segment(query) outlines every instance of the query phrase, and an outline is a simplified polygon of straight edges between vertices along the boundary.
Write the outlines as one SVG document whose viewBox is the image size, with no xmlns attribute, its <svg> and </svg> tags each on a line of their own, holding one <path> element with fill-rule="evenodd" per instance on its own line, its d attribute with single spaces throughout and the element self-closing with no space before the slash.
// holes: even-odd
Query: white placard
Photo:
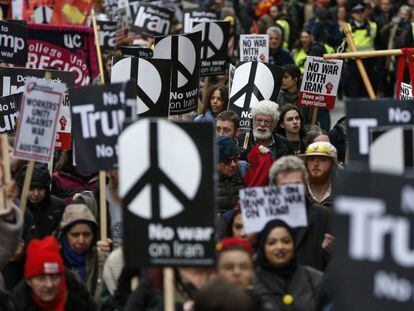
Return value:
<svg viewBox="0 0 414 311">
<path fill-rule="evenodd" d="M 307 225 L 306 203 L 304 186 L 301 184 L 287 184 L 289 185 L 247 188 L 240 190 L 240 202 L 245 234 L 260 232 L 270 220 L 277 219 L 284 220 L 290 227 L 303 227 Z"/>
<path fill-rule="evenodd" d="M 60 109 L 66 90 L 66 86 L 62 84 L 43 79 L 27 78 L 24 90 L 20 112 L 20 121 L 18 125 L 13 151 L 15 157 L 26 160 L 34 160 L 40 162 L 48 163 L 52 156 L 54 150 L 56 127 Z"/>
<path fill-rule="evenodd" d="M 265 34 L 261 35 L 254 34 L 252 35 L 240 35 L 240 61 L 244 62 L 249 61 L 254 61 L 269 62 L 269 35 Z"/>
<path fill-rule="evenodd" d="M 412 86 L 409 84 L 402 82 L 401 84 L 400 95 L 399 99 L 402 100 L 410 100 L 414 98 L 413 95 Z"/>
</svg>

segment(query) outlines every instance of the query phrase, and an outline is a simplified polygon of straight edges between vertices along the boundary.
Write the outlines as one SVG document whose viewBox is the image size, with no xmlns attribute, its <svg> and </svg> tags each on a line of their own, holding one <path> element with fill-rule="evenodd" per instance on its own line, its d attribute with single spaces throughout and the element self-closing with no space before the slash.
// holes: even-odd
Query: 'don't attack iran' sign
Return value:
<svg viewBox="0 0 414 311">
<path fill-rule="evenodd" d="M 60 107 L 62 103 L 66 89 L 65 85 L 47 80 L 43 80 L 34 78 L 27 78 L 21 104 L 20 117 L 21 121 L 18 124 L 13 151 L 13 155 L 17 158 L 25 160 L 34 160 L 40 162 L 48 163 L 53 155 L 54 149 L 56 128 Z"/>
<path fill-rule="evenodd" d="M 197 23 L 215 21 L 219 19 L 219 16 L 217 12 L 211 10 L 200 8 L 196 8 L 194 9 L 187 9 L 183 10 L 183 23 L 184 33 L 190 33 L 194 31 L 193 26 Z"/>
<path fill-rule="evenodd" d="M 414 292 L 414 254 L 413 250 L 414 216 L 414 190 L 412 178 L 400 176 L 345 170 L 339 175 L 334 202 L 335 217 L 333 226 L 335 239 L 334 248 L 334 253 L 331 272 L 332 280 L 328 285 L 334 289 L 334 298 L 335 310 L 341 311 L 358 310 L 367 310 L 386 311 L 391 310 L 406 311 L 413 310 Z"/>
<path fill-rule="evenodd" d="M 254 61 L 269 62 L 269 35 L 267 34 L 260 35 L 256 34 L 250 35 L 240 35 L 240 62 Z"/>
<path fill-rule="evenodd" d="M 217 21 L 215 22 L 209 22 L 197 23 L 193 28 L 193 32 L 201 31 L 202 35 L 201 50 L 201 61 L 200 76 L 217 75 L 225 74 L 228 60 L 227 53 L 230 24 L 226 21 Z"/>
<path fill-rule="evenodd" d="M 325 60 L 321 57 L 306 56 L 305 68 L 301 85 L 298 103 L 299 106 L 323 109 L 334 109 L 337 92 L 339 85 L 343 61 L 341 60 Z"/>
<path fill-rule="evenodd" d="M 127 127 L 122 133 L 119 139 L 119 149 L 120 194 L 123 206 L 125 241 L 124 248 L 126 267 L 159 266 L 213 266 L 215 261 L 214 216 L 214 141 L 212 123 L 173 123 L 164 119 L 144 118 Z"/>
<path fill-rule="evenodd" d="M 139 6 L 138 11 L 131 29 L 148 36 L 161 36 L 168 35 L 170 32 L 172 21 L 174 16 L 174 12 L 170 9 L 150 4 L 141 3 Z"/>
<path fill-rule="evenodd" d="M 260 232 L 268 222 L 274 219 L 278 219 L 282 220 L 292 227 L 306 227 L 308 223 L 307 224 L 306 202 L 304 186 L 301 184 L 288 184 L 290 185 L 244 188 L 246 189 L 240 189 L 240 204 L 245 232 L 246 234 Z"/>
<path fill-rule="evenodd" d="M 117 22 L 109 21 L 99 21 L 98 19 L 97 24 L 99 28 L 99 40 L 102 51 L 108 51 L 113 50 L 116 46 L 116 33 L 118 28 L 117 27 Z"/>
</svg>

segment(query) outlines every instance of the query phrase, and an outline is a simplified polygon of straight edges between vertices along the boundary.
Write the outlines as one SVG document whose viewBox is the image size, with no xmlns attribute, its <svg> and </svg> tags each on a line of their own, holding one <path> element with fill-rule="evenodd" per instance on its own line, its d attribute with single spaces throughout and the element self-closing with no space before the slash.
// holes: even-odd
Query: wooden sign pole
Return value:
<svg viewBox="0 0 414 311">
<path fill-rule="evenodd" d="M 99 173 L 99 182 L 100 204 L 100 240 L 107 240 L 107 220 L 106 197 L 106 174 L 104 170 L 100 170 Z M 92 9 L 91 12 L 92 21 L 95 39 L 95 45 L 97 53 L 99 71 L 100 75 L 101 84 L 105 84 L 105 82 L 101 52 L 99 40 L 99 35 L 95 15 L 94 9 Z"/>
<path fill-rule="evenodd" d="M 174 273 L 173 268 L 167 267 L 166 266 L 163 270 L 164 288 L 164 310 L 167 311 L 173 311 L 175 310 L 174 291 L 175 293 L 174 287 L 175 289 L 174 282 Z"/>
<path fill-rule="evenodd" d="M 12 202 L 7 196 L 5 191 L 5 187 L 7 187 L 11 181 L 10 163 L 9 152 L 9 146 L 8 142 L 7 135 L 3 134 L 0 134 L 0 187 L 4 188 L 0 190 L 0 215 L 2 211 L 9 211 L 11 208 Z"/>
</svg>

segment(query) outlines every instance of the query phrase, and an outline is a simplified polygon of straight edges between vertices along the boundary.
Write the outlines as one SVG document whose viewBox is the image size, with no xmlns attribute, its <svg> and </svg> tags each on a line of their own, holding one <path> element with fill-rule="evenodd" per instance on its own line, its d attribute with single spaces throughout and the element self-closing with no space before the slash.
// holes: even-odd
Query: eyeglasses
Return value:
<svg viewBox="0 0 414 311">
<path fill-rule="evenodd" d="M 233 157 L 232 157 L 228 159 L 223 162 L 225 165 L 229 165 L 232 164 L 233 160 L 236 164 L 240 159 L 240 156 L 235 156 Z"/>
<path fill-rule="evenodd" d="M 270 125 L 273 121 L 273 119 L 267 119 L 255 118 L 254 120 L 255 124 L 260 124 L 264 123 L 266 125 Z"/>
</svg>

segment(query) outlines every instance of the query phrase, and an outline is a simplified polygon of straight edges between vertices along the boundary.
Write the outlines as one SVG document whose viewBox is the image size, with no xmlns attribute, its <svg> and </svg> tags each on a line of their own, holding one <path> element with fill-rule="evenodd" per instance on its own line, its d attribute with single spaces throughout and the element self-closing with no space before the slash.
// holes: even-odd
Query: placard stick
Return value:
<svg viewBox="0 0 414 311">
<path fill-rule="evenodd" d="M 164 290 L 164 311 L 173 311 L 175 310 L 174 291 L 174 273 L 173 268 L 167 267 L 163 269 Z"/>
<path fill-rule="evenodd" d="M 206 101 L 207 91 L 208 93 L 209 80 L 207 75 L 205 78 L 204 76 L 204 80 L 202 92 L 202 101 L 201 106 L 200 104 L 197 112 L 200 114 L 201 113 L 201 109 L 203 105 Z"/>
<path fill-rule="evenodd" d="M 29 190 L 33 172 L 35 162 L 33 160 L 29 161 L 26 170 L 25 175 L 22 192 L 19 207 L 21 211 L 22 215 L 24 215 L 27 201 L 27 198 Z"/>
<path fill-rule="evenodd" d="M 12 203 L 10 199 L 8 199 L 4 190 L 7 185 L 11 182 L 9 147 L 7 135 L 3 134 L 0 134 L 0 145 L 1 143 L 0 150 L 1 151 L 0 158 L 0 186 L 4 188 L 0 192 L 0 211 L 3 210 L 7 211 L 11 209 L 11 205 Z"/>
<path fill-rule="evenodd" d="M 376 96 L 371 83 L 368 76 L 362 61 L 360 58 L 356 58 L 355 61 L 357 65 L 359 71 L 370 99 L 376 99 Z M 356 52 L 356 48 L 351 32 L 347 23 L 342 23 L 342 28 L 346 37 L 348 43 L 352 51 L 352 52 Z"/>
<path fill-rule="evenodd" d="M 107 240 L 107 221 L 106 198 L 106 173 L 102 169 L 99 173 L 99 182 L 100 204 L 100 240 Z M 95 15 L 94 9 L 92 9 L 91 12 L 92 21 L 95 39 L 95 45 L 97 53 L 101 84 L 105 84 L 105 82 L 101 52 L 99 40 L 99 35 Z"/>
<path fill-rule="evenodd" d="M 403 55 L 403 52 L 399 49 L 393 49 L 391 50 L 385 50 L 367 51 L 363 51 L 349 52 L 341 53 L 325 54 L 323 55 L 324 59 L 343 59 L 354 58 L 375 57 L 379 57 L 398 56 Z"/>
<path fill-rule="evenodd" d="M 316 124 L 317 120 L 318 110 L 318 108 L 313 108 L 311 123 L 312 126 Z"/>
</svg>

